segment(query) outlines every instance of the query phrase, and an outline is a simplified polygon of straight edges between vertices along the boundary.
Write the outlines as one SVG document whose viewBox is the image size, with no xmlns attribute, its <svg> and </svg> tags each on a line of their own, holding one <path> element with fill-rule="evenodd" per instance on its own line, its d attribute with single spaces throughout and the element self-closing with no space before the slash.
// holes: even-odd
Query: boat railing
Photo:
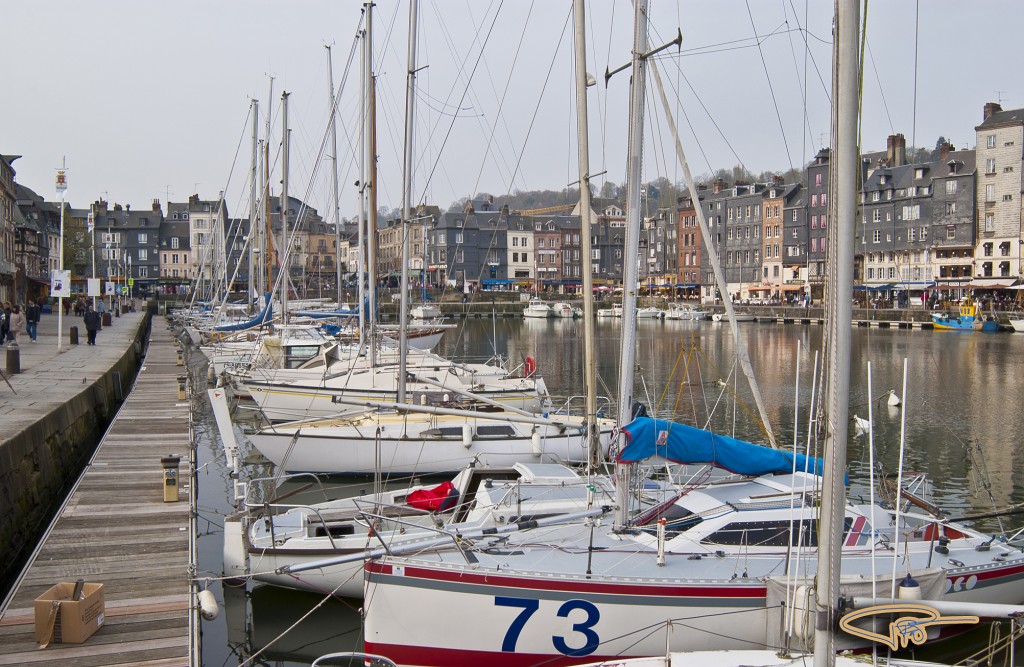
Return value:
<svg viewBox="0 0 1024 667">
<path fill-rule="evenodd" d="M 552 413 L 562 415 L 581 415 L 585 413 L 586 395 L 572 395 L 565 398 L 561 404 L 552 409 Z M 598 405 L 597 412 L 598 417 L 615 414 L 614 407 L 614 403 L 608 396 L 598 396 L 597 401 Z"/>
</svg>

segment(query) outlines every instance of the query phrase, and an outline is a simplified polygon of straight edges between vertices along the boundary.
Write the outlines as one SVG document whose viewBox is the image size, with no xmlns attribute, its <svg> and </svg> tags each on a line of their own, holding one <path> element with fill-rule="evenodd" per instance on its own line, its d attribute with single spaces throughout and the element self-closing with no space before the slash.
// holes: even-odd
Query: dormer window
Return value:
<svg viewBox="0 0 1024 667">
<path fill-rule="evenodd" d="M 172 217 L 173 220 L 177 220 L 178 218 L 179 217 L 177 212 L 175 212 Z"/>
<path fill-rule="evenodd" d="M 880 175 L 879 180 L 879 185 L 883 185 L 887 183 L 887 176 L 885 175 Z"/>
<path fill-rule="evenodd" d="M 915 170 L 915 179 L 923 179 L 924 177 L 924 169 L 922 168 L 918 168 L 916 169 Z"/>
<path fill-rule="evenodd" d="M 182 214 L 182 218 L 183 220 L 187 220 L 189 216 L 188 212 L 183 212 Z"/>
</svg>

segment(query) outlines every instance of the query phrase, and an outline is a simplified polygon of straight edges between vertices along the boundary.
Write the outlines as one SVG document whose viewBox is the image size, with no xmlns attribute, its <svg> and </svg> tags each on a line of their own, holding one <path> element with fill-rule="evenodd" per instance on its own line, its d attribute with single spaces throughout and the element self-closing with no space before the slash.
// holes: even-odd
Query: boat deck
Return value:
<svg viewBox="0 0 1024 667">
<path fill-rule="evenodd" d="M 190 665 L 190 648 L 196 640 L 189 573 L 194 531 L 190 518 L 191 440 L 188 401 L 178 399 L 177 377 L 186 373 L 177 363 L 173 338 L 161 318 L 153 322 L 149 350 L 135 385 L 25 570 L 4 616 L 0 620 L 0 665 L 140 665 L 166 667 Z M 82 576 L 89 583 L 104 583 L 105 624 L 82 644 L 52 644 L 39 651 L 34 636 L 34 599 L 58 582 L 73 582 Z M 161 456 L 179 456 L 179 502 L 164 502 Z"/>
</svg>

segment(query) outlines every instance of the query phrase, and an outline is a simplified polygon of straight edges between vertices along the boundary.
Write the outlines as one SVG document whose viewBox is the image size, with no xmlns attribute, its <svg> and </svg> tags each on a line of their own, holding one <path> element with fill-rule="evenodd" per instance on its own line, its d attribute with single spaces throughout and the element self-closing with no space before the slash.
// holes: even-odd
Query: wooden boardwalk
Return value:
<svg viewBox="0 0 1024 667">
<path fill-rule="evenodd" d="M 186 369 L 177 365 L 174 341 L 163 317 L 154 319 L 148 353 L 135 385 L 24 574 L 5 616 L 0 621 L 0 665 L 54 665 L 87 667 L 103 665 L 189 666 L 190 659 L 199 660 L 189 649 L 195 640 L 189 572 L 194 530 L 190 517 L 190 471 L 192 463 L 188 401 L 178 401 L 177 379 Z M 72 582 L 79 578 L 104 585 L 106 601 L 105 625 L 83 644 L 53 644 L 39 651 L 34 636 L 33 600 L 58 581 Z M 179 502 L 163 503 L 163 472 L 159 458 L 169 455 L 179 456 Z"/>
</svg>

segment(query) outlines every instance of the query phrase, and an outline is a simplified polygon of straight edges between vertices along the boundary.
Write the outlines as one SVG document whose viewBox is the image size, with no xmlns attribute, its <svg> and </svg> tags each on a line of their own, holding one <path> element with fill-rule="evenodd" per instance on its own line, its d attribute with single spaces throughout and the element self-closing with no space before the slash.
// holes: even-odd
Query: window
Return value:
<svg viewBox="0 0 1024 667">
<path fill-rule="evenodd" d="M 995 200 L 994 184 L 987 184 L 985 187 L 985 202 L 994 202 Z"/>
<path fill-rule="evenodd" d="M 811 229 L 817 229 L 818 227 L 818 216 L 816 215 L 812 215 L 811 218 Z"/>
<path fill-rule="evenodd" d="M 1008 257 L 1010 253 L 1010 243 L 1007 241 L 1000 243 L 999 249 L 1000 251 L 1000 256 Z"/>
<path fill-rule="evenodd" d="M 888 278 L 891 279 L 895 279 L 896 275 L 895 267 L 889 267 L 888 270 Z"/>
<path fill-rule="evenodd" d="M 818 238 L 816 237 L 812 237 L 811 240 L 810 252 L 817 252 L 818 248 Z"/>
<path fill-rule="evenodd" d="M 463 263 L 464 261 L 464 251 L 460 248 L 458 251 L 457 249 L 455 261 L 458 263 Z"/>
<path fill-rule="evenodd" d="M 946 240 L 955 240 L 955 225 L 946 225 Z"/>
<path fill-rule="evenodd" d="M 820 229 L 824 229 L 826 228 L 827 216 L 826 214 L 822 214 L 820 218 Z"/>
<path fill-rule="evenodd" d="M 922 226 L 919 230 L 919 237 L 922 242 L 927 241 L 928 237 L 928 226 Z"/>
<path fill-rule="evenodd" d="M 821 186 L 822 184 L 822 174 L 820 173 L 816 173 L 818 174 L 815 174 L 814 182 L 815 186 Z"/>
<path fill-rule="evenodd" d="M 792 212 L 791 219 L 794 223 L 795 222 L 797 221 L 797 210 L 793 210 Z"/>
<path fill-rule="evenodd" d="M 984 243 L 982 247 L 983 251 L 983 256 L 987 257 L 991 257 L 993 254 L 993 243 Z"/>
<path fill-rule="evenodd" d="M 914 205 L 910 206 L 906 206 L 902 207 L 902 212 L 903 220 L 916 220 L 920 218 L 920 205 Z"/>
<path fill-rule="evenodd" d="M 985 217 L 985 225 L 984 232 L 994 232 L 994 214 L 988 212 Z"/>
<path fill-rule="evenodd" d="M 144 244 L 148 242 L 148 237 L 147 233 L 143 232 L 139 232 L 138 235 L 138 243 L 140 244 Z"/>
<path fill-rule="evenodd" d="M 148 278 L 148 266 L 137 266 L 138 278 Z"/>
<path fill-rule="evenodd" d="M 141 261 L 148 261 L 148 249 L 140 248 L 138 251 L 138 259 Z"/>
<path fill-rule="evenodd" d="M 996 148 L 996 137 L 993 133 L 992 135 L 987 135 L 986 140 L 986 148 Z"/>
<path fill-rule="evenodd" d="M 872 242 L 878 244 L 876 243 L 880 243 L 881 238 L 881 234 L 880 230 L 874 230 L 873 235 Z"/>
<path fill-rule="evenodd" d="M 818 194 L 813 194 L 811 198 L 811 203 L 809 204 L 813 207 L 817 207 L 818 205 Z"/>
<path fill-rule="evenodd" d="M 872 211 L 872 222 L 877 223 L 881 221 L 881 211 L 880 209 L 876 209 Z"/>
<path fill-rule="evenodd" d="M 175 253 L 173 254 L 172 255 L 172 264 L 178 264 L 179 262 L 179 254 Z"/>
<path fill-rule="evenodd" d="M 908 241 L 911 242 L 915 242 L 916 240 L 916 230 L 912 227 L 908 229 Z"/>
<path fill-rule="evenodd" d="M 455 233 L 455 241 L 457 245 L 463 243 L 463 232 L 459 231 Z"/>
<path fill-rule="evenodd" d="M 512 239 L 512 243 L 513 247 L 518 247 L 519 243 L 519 241 L 518 237 L 513 236 Z"/>
<path fill-rule="evenodd" d="M 538 238 L 537 241 L 537 247 L 540 248 L 545 248 L 545 239 L 543 238 Z"/>
<path fill-rule="evenodd" d="M 828 197 L 827 193 L 822 193 L 820 199 L 821 206 L 827 206 L 827 197 Z"/>
<path fill-rule="evenodd" d="M 945 205 L 945 209 L 946 215 L 956 215 L 956 202 L 947 202 Z"/>
<path fill-rule="evenodd" d="M 1012 194 L 1004 194 L 1002 198 L 1003 203 L 1004 202 L 1008 202 L 1012 201 Z"/>
<path fill-rule="evenodd" d="M 205 228 L 206 224 L 206 220 L 202 218 L 199 218 L 194 220 L 195 226 L 197 229 L 201 229 Z"/>
<path fill-rule="evenodd" d="M 995 159 L 990 158 L 986 159 L 985 166 L 985 173 L 990 175 L 996 173 Z"/>
<path fill-rule="evenodd" d="M 872 193 L 872 202 L 876 202 L 880 201 L 880 192 L 876 191 Z"/>
<path fill-rule="evenodd" d="M 1013 166 L 1005 166 L 1003 172 L 1006 173 L 1012 173 L 1014 170 Z"/>
<path fill-rule="evenodd" d="M 205 237 L 203 233 L 198 233 L 196 236 L 196 246 L 200 246 L 205 244 Z"/>
</svg>

